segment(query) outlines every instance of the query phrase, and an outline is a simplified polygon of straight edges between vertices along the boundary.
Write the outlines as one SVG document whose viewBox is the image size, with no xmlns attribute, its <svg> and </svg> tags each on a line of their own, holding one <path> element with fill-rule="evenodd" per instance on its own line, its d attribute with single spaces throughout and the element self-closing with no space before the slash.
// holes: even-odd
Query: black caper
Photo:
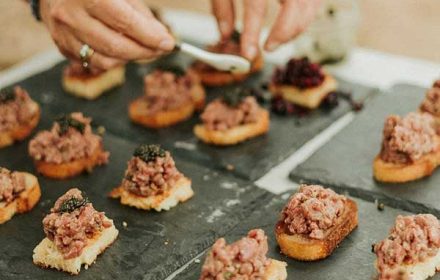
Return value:
<svg viewBox="0 0 440 280">
<path fill-rule="evenodd" d="M 144 162 L 149 162 L 153 161 L 158 157 L 165 157 L 166 153 L 165 150 L 160 147 L 160 145 L 153 144 L 147 145 L 148 144 L 144 144 L 135 149 L 133 156 L 141 158 Z"/>
<path fill-rule="evenodd" d="M 77 199 L 79 198 L 72 197 L 64 201 L 60 207 L 57 212 L 66 213 L 70 213 L 77 209 L 82 207 L 89 203 L 89 199 L 86 197 L 84 193 L 82 193 L 82 199 Z"/>
<path fill-rule="evenodd" d="M 56 119 L 56 122 L 59 124 L 60 128 L 60 133 L 61 135 L 66 133 L 68 131 L 69 127 L 71 127 L 75 129 L 81 133 L 84 133 L 85 128 L 85 124 L 71 117 L 71 115 L 62 115 Z"/>
</svg>

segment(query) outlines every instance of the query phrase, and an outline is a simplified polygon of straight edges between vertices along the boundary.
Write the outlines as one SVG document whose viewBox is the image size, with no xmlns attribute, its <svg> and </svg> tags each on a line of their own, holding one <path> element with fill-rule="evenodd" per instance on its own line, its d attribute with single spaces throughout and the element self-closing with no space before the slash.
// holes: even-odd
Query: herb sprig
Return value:
<svg viewBox="0 0 440 280">
<path fill-rule="evenodd" d="M 69 127 L 71 127 L 75 129 L 81 133 L 84 133 L 85 128 L 85 124 L 73 118 L 69 115 L 63 115 L 59 117 L 56 120 L 60 127 L 60 134 L 62 135 L 68 132 Z"/>
</svg>

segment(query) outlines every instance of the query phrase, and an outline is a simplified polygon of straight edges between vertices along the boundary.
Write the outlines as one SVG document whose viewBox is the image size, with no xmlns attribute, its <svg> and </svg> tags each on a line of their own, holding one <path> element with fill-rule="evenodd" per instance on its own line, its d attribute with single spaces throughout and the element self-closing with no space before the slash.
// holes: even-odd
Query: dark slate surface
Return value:
<svg viewBox="0 0 440 280">
<path fill-rule="evenodd" d="M 65 273 L 39 268 L 32 263 L 32 251 L 44 236 L 41 220 L 49 210 L 56 199 L 70 188 L 76 186 L 87 192 L 96 209 L 106 212 L 107 216 L 113 219 L 120 232 L 118 239 L 103 255 L 99 256 L 96 263 L 87 270 L 83 270 L 77 279 L 163 279 L 185 263 L 211 245 L 214 240 L 235 226 L 255 209 L 257 199 L 264 197 L 267 193 L 244 181 L 211 171 L 204 167 L 176 158 L 177 167 L 185 174 L 193 180 L 194 197 L 187 202 L 162 213 L 142 211 L 120 205 L 118 201 L 107 198 L 106 194 L 121 181 L 128 160 L 137 144 L 106 134 L 105 139 L 105 146 L 111 153 L 110 163 L 106 166 L 96 168 L 92 175 L 83 175 L 70 180 L 56 181 L 39 177 L 43 195 L 38 205 L 29 213 L 15 216 L 12 220 L 0 226 L 0 246 L 1 250 L 0 263 L 0 279 L 50 279 L 69 278 Z M 0 165 L 15 170 L 35 172 L 32 162 L 26 157 L 27 141 L 0 151 Z M 125 229 L 122 225 L 123 220 L 129 225 Z M 44 121 L 42 126 L 47 127 Z"/>
<path fill-rule="evenodd" d="M 440 211 L 438 200 L 440 196 L 440 171 L 436 172 L 430 177 L 418 181 L 401 184 L 387 184 L 376 182 L 372 175 L 372 162 L 379 151 L 382 139 L 383 124 L 387 115 L 392 114 L 403 115 L 411 111 L 417 110 L 419 104 L 424 97 L 426 89 L 408 85 L 398 85 L 393 88 L 390 93 L 384 94 L 375 98 L 368 107 L 348 126 L 291 173 L 291 178 L 295 181 L 315 182 L 345 190 L 356 196 L 371 200 L 379 198 L 393 204 L 395 206 L 415 212 L 431 212 L 438 215 Z"/>
<path fill-rule="evenodd" d="M 274 228 L 277 221 L 279 213 L 285 204 L 289 194 L 284 195 L 274 197 L 267 201 L 264 207 L 253 213 L 251 218 L 238 226 L 225 236 L 228 242 L 232 242 L 237 240 L 246 235 L 249 230 L 255 228 L 262 228 L 268 236 L 269 248 L 268 257 L 287 262 L 289 267 L 287 267 L 288 279 L 307 280 L 321 279 L 336 280 L 344 279 L 357 280 L 373 279 L 376 275 L 376 271 L 374 267 L 375 255 L 371 251 L 371 245 L 385 238 L 397 215 L 401 214 L 404 215 L 410 213 L 386 207 L 384 211 L 378 211 L 374 203 L 367 202 L 356 199 L 359 210 L 359 227 L 352 232 L 328 258 L 321 261 L 313 262 L 301 262 L 290 259 L 281 254 L 274 235 Z M 206 252 L 198 264 L 194 262 L 185 270 L 180 274 L 175 279 L 184 280 L 190 280 L 198 279 L 205 258 Z M 440 279 L 439 275 L 433 279 Z"/>
</svg>

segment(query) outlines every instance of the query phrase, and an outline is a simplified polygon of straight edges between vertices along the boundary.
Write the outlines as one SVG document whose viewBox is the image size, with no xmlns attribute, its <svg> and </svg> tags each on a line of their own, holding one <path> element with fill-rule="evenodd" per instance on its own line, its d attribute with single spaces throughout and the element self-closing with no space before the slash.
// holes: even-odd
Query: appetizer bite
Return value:
<svg viewBox="0 0 440 280">
<path fill-rule="evenodd" d="M 440 163 L 440 139 L 437 135 L 434 126 L 434 118 L 430 115 L 426 113 L 415 113 L 413 112 L 402 118 L 393 114 L 387 118 L 384 125 L 382 146 L 380 153 L 375 159 L 373 165 L 373 171 L 375 179 L 382 182 L 402 183 L 414 180 L 431 175 L 433 171 Z"/>
<path fill-rule="evenodd" d="M 319 107 L 321 103 L 329 94 L 337 89 L 337 81 L 329 74 L 324 71 L 319 64 L 313 63 L 310 62 L 307 57 L 298 59 L 294 57 L 288 61 L 285 67 L 276 68 L 269 86 L 269 89 L 275 97 L 281 97 L 285 100 L 308 109 L 315 109 Z"/>
<path fill-rule="evenodd" d="M 124 177 L 120 186 L 116 188 L 110 193 L 110 197 L 120 199 L 121 204 L 128 205 L 139 209 L 148 210 L 153 209 L 157 211 L 168 210 L 176 205 L 180 202 L 184 202 L 191 198 L 194 194 L 191 185 L 191 180 L 187 178 L 177 170 L 175 163 L 169 152 L 164 150 L 158 145 L 142 145 L 135 149 L 133 156 L 130 160 Z"/>
<path fill-rule="evenodd" d="M 93 133 L 90 123 L 92 119 L 84 117 L 82 113 L 77 112 L 59 117 L 54 123 L 51 130 L 39 132 L 29 143 L 29 155 L 33 158 L 37 171 L 47 177 L 57 179 L 63 179 L 76 176 L 85 171 L 91 172 L 95 166 L 106 164 L 108 162 L 109 152 L 104 151 L 102 137 Z"/>
<path fill-rule="evenodd" d="M 436 123 L 437 130 L 440 126 L 440 80 L 437 80 L 433 85 L 427 92 L 425 98 L 422 102 L 420 106 L 420 111 L 423 112 L 431 114 L 434 118 Z"/>
<path fill-rule="evenodd" d="M 201 85 L 198 76 L 191 70 L 186 72 L 179 68 L 171 67 L 163 70 L 157 70 L 144 77 L 144 83 L 145 87 L 143 96 L 136 99 L 129 106 L 129 117 L 135 123 L 152 128 L 160 128 L 170 126 L 183 121 L 189 118 L 193 115 L 194 111 L 203 108 L 205 101 L 205 90 Z"/>
<path fill-rule="evenodd" d="M 98 98 L 105 92 L 118 86 L 122 85 L 125 81 L 125 66 L 118 66 L 106 71 L 102 71 L 96 69 L 84 68 L 81 64 L 73 63 L 64 68 L 62 79 L 62 84 L 65 91 L 75 96 L 91 100 Z"/>
<path fill-rule="evenodd" d="M 409 216 L 398 216 L 387 238 L 373 246 L 373 252 L 378 256 L 375 265 L 379 273 L 378 280 L 394 279 L 423 280 L 433 276 L 440 267 L 440 255 L 439 251 L 440 245 L 440 224 L 437 218 L 429 213 Z"/>
<path fill-rule="evenodd" d="M 38 104 L 31 99 L 27 91 L 18 86 L 11 88 L 5 88 L 0 91 L 0 148 L 11 145 L 16 141 L 22 141 L 27 137 L 38 124 L 40 116 L 40 109 Z"/>
<path fill-rule="evenodd" d="M 37 179 L 34 175 L 24 172 L 11 171 L 0 166 L 0 224 L 2 224 L 9 220 L 17 213 L 22 213 L 30 211 L 37 203 L 41 196 L 41 190 Z"/>
<path fill-rule="evenodd" d="M 215 100 L 208 104 L 201 116 L 202 124 L 195 125 L 194 130 L 195 135 L 205 143 L 224 146 L 229 145 L 233 145 L 251 138 L 264 134 L 268 132 L 270 123 L 269 112 L 261 107 L 256 101 L 255 97 L 247 95 L 243 90 L 238 92 L 228 92 L 221 98 Z"/>
<path fill-rule="evenodd" d="M 352 200 L 342 195 L 337 194 L 333 190 L 317 185 L 301 185 L 299 191 L 293 195 L 281 213 L 281 218 L 276 226 L 275 233 L 277 241 L 283 253 L 291 258 L 303 261 L 313 261 L 322 259 L 328 257 L 344 238 L 350 234 L 358 225 L 358 211 L 356 203 Z"/>
<path fill-rule="evenodd" d="M 33 263 L 44 268 L 52 268 L 72 274 L 79 274 L 82 265 L 84 264 L 86 268 L 94 263 L 98 255 L 100 254 L 115 241 L 118 235 L 118 231 L 114 225 L 112 220 L 106 217 L 104 212 L 98 212 L 82 191 L 76 188 L 72 188 L 57 200 L 54 205 L 49 214 L 44 217 L 43 222 L 43 228 L 46 236 L 35 248 L 33 252 Z"/>
<path fill-rule="evenodd" d="M 250 279 L 273 280 L 283 280 L 287 279 L 286 263 L 266 257 L 268 249 L 267 237 L 262 229 L 254 229 L 248 232 L 247 236 L 229 245 L 226 242 L 224 238 L 218 239 L 214 244 L 203 265 L 200 280 L 233 279 Z"/>
<path fill-rule="evenodd" d="M 251 63 L 251 68 L 249 73 L 233 73 L 226 71 L 220 71 L 200 61 L 195 62 L 192 67 L 199 76 L 203 84 L 209 86 L 221 86 L 238 82 L 245 80 L 251 74 L 259 71 L 263 68 L 264 64 L 263 57 L 260 50 L 255 59 Z M 208 46 L 207 50 L 211 52 L 224 54 L 228 54 L 240 56 L 241 55 L 240 48 L 240 33 L 235 30 L 230 39 L 221 41 L 215 45 Z"/>
</svg>

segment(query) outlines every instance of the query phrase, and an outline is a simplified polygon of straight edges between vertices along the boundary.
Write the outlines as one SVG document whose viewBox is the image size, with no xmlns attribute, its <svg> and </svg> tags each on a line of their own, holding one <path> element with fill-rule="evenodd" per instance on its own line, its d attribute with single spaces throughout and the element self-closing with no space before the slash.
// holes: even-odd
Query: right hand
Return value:
<svg viewBox="0 0 440 280">
<path fill-rule="evenodd" d="M 62 54 L 73 61 L 80 62 L 79 52 L 83 44 L 88 44 L 95 52 L 90 59 L 91 67 L 106 70 L 125 63 L 131 60 L 155 58 L 167 52 L 172 51 L 175 45 L 175 40 L 164 25 L 157 20 L 141 0 L 40 0 L 40 12 L 43 21 L 46 25 L 55 43 Z"/>
</svg>

